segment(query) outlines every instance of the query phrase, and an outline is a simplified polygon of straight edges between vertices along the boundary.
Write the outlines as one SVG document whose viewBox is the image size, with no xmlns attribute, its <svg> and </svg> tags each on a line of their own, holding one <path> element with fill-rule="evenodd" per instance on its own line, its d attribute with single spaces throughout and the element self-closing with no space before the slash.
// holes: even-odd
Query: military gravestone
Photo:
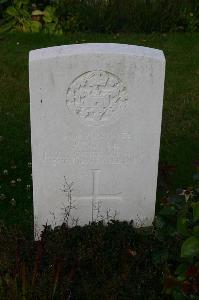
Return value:
<svg viewBox="0 0 199 300">
<path fill-rule="evenodd" d="M 29 70 L 30 90 L 32 153 L 34 214 L 35 218 L 35 232 L 39 233 L 45 223 L 53 226 L 61 224 L 67 218 L 70 226 L 75 221 L 80 225 L 86 224 L 90 221 L 115 217 L 120 220 L 134 220 L 136 226 L 150 226 L 154 217 L 161 123 L 164 85 L 165 59 L 161 50 L 129 45 L 115 44 L 82 44 L 55 47 L 35 50 L 30 52 Z"/>
</svg>

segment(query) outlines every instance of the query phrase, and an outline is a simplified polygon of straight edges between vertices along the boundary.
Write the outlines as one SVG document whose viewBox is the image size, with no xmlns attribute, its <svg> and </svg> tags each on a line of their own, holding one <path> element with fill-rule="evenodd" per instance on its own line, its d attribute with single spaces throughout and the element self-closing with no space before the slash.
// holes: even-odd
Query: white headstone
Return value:
<svg viewBox="0 0 199 300">
<path fill-rule="evenodd" d="M 134 220 L 136 226 L 146 226 L 151 225 L 154 217 L 159 150 L 163 99 L 165 64 L 165 59 L 162 51 L 155 49 L 129 45 L 115 44 L 80 44 L 39 49 L 30 52 L 29 70 L 30 78 L 31 127 L 32 145 L 33 191 L 35 226 L 35 231 L 39 232 L 46 223 L 53 226 L 60 225 L 66 218 L 70 225 L 76 220 L 81 225 L 102 219 Z"/>
</svg>

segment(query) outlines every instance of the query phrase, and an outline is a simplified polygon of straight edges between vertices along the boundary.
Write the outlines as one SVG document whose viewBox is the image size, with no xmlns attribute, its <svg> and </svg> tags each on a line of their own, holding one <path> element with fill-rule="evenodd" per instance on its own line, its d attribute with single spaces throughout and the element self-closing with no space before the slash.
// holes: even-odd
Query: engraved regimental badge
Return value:
<svg viewBox="0 0 199 300">
<path fill-rule="evenodd" d="M 67 91 L 67 99 L 66 101 L 69 111 L 77 116 L 82 120 L 91 124 L 95 125 L 99 125 L 118 118 L 121 112 L 126 105 L 127 101 L 127 90 L 122 81 L 115 75 L 106 71 L 99 70 L 95 71 L 90 71 L 83 74 L 73 80 L 69 87 Z"/>
</svg>

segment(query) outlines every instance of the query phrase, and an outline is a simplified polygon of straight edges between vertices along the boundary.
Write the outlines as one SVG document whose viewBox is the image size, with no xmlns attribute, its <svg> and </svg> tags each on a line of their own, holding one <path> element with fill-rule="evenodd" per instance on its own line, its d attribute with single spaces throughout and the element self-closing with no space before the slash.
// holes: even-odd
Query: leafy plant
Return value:
<svg viewBox="0 0 199 300">
<path fill-rule="evenodd" d="M 5 13 L 4 24 L 1 28 L 1 32 L 9 31 L 36 32 L 43 31 L 47 33 L 62 34 L 63 32 L 59 19 L 56 14 L 56 7 L 52 5 L 47 5 L 43 11 L 37 9 L 36 5 L 31 6 L 31 2 L 28 0 L 14 0 L 13 5 L 7 7 Z"/>
<path fill-rule="evenodd" d="M 52 33 L 57 34 L 62 34 L 63 32 L 62 27 L 59 21 L 59 19 L 56 14 L 56 7 L 52 6 L 46 6 L 43 12 L 43 23 L 44 21 L 43 28 L 44 32 L 46 32 L 52 34 Z"/>
<path fill-rule="evenodd" d="M 170 202 L 168 201 L 166 206 L 167 212 L 175 210 L 176 223 L 176 227 L 174 230 L 175 234 L 180 238 L 181 242 L 180 250 L 179 255 L 176 259 L 178 265 L 174 273 L 174 275 L 168 274 L 165 281 L 165 290 L 167 294 L 172 294 L 174 300 L 189 299 L 199 299 L 199 203 L 198 182 L 196 182 L 196 188 L 189 188 L 185 190 L 178 191 L 178 197 L 184 197 L 184 203 L 179 206 L 179 202 L 177 202 L 177 198 Z M 198 180 L 198 173 L 194 175 L 194 179 Z M 165 210 L 165 206 L 160 213 L 161 215 Z"/>
<path fill-rule="evenodd" d="M 14 0 L 12 6 L 8 6 L 5 12 L 5 24 L 2 26 L 1 31 L 6 31 L 10 30 L 13 31 L 13 30 L 25 32 L 37 32 L 41 30 L 41 23 L 37 21 L 31 19 L 30 5 L 30 1 L 28 0 Z"/>
</svg>

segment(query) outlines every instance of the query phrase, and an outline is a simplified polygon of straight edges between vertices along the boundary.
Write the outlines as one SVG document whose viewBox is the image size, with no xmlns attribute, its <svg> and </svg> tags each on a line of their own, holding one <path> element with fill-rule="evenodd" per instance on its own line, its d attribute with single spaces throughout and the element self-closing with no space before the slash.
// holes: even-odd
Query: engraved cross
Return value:
<svg viewBox="0 0 199 300">
<path fill-rule="evenodd" d="M 92 172 L 92 194 L 89 196 L 84 196 L 74 197 L 74 200 L 90 200 L 92 203 L 92 222 L 94 218 L 93 213 L 94 215 L 94 210 L 95 204 L 97 201 L 108 200 L 122 200 L 122 193 L 108 194 L 99 194 L 99 177 L 101 170 L 97 169 L 93 169 Z"/>
</svg>

